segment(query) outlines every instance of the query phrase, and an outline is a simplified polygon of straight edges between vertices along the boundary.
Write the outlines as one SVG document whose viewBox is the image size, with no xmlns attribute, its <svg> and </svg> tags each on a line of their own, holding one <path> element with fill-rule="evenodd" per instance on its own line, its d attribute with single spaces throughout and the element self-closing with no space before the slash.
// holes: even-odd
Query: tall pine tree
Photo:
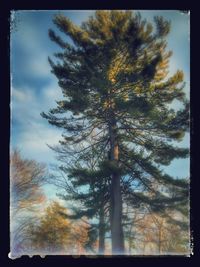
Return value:
<svg viewBox="0 0 200 267">
<path fill-rule="evenodd" d="M 172 77 L 168 77 L 169 59 L 173 52 L 167 50 L 166 38 L 170 31 L 170 23 L 161 17 L 155 17 L 154 25 L 142 19 L 139 13 L 136 14 L 130 11 L 118 11 L 98 11 L 79 27 L 75 25 L 65 16 L 58 15 L 54 18 L 54 22 L 58 29 L 72 39 L 72 43 L 66 42 L 52 30 L 49 31 L 49 37 L 61 47 L 63 51 L 55 54 L 57 62 L 49 58 L 53 73 L 57 78 L 63 94 L 64 99 L 57 102 L 57 108 L 52 109 L 47 113 L 41 113 L 51 124 L 64 129 L 63 140 L 61 141 L 62 153 L 81 153 L 97 147 L 109 151 L 109 159 L 105 159 L 104 170 L 109 170 L 111 179 L 110 196 L 111 215 L 110 219 L 113 254 L 124 254 L 124 240 L 122 222 L 122 216 L 123 204 L 122 191 L 126 188 L 132 196 L 132 200 L 140 198 L 141 201 L 149 201 L 148 196 L 139 194 L 133 190 L 133 183 L 139 183 L 147 191 L 152 178 L 166 185 L 176 185 L 181 183 L 160 170 L 160 165 L 169 165 L 174 158 L 184 158 L 188 156 L 188 149 L 180 148 L 174 145 L 171 141 L 181 141 L 188 128 L 188 117 L 189 106 L 184 93 L 183 71 L 178 70 Z M 176 112 L 170 104 L 176 99 L 182 103 L 182 109 Z M 89 145 L 87 141 L 95 129 L 95 144 Z M 160 195 L 157 199 L 162 203 L 170 202 Z M 177 201 L 182 200 L 181 196 Z"/>
</svg>

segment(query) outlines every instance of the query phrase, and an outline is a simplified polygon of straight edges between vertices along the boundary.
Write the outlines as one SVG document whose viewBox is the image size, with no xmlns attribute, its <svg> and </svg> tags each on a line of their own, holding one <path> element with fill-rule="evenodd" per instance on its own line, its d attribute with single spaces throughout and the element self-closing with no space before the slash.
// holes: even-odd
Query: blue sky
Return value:
<svg viewBox="0 0 200 267">
<path fill-rule="evenodd" d="M 61 92 L 57 84 L 56 78 L 50 72 L 50 68 L 47 58 L 55 52 L 59 52 L 59 47 L 51 41 L 48 36 L 48 28 L 56 29 L 52 22 L 53 15 L 61 11 L 13 11 L 11 15 L 12 24 L 11 37 L 11 77 L 12 81 L 11 92 L 11 106 L 12 112 L 11 127 L 11 147 L 15 147 L 19 148 L 23 156 L 32 159 L 49 164 L 55 162 L 55 153 L 48 148 L 47 144 L 52 145 L 57 144 L 61 136 L 62 131 L 48 124 L 48 122 L 40 116 L 40 113 L 56 106 L 55 100 L 58 100 L 62 98 Z M 190 85 L 190 58 L 189 56 L 190 52 L 189 48 L 190 44 L 189 35 L 189 15 L 180 13 L 179 11 L 161 11 L 141 11 L 142 17 L 152 20 L 154 15 L 162 15 L 166 18 L 171 20 L 172 29 L 168 39 L 168 48 L 174 52 L 170 62 L 170 73 L 174 73 L 178 69 L 182 69 L 185 75 L 186 86 L 185 90 L 189 99 Z M 183 160 L 175 160 L 170 166 L 166 168 L 167 172 L 175 177 L 184 177 L 189 175 L 189 159 Z M 95 11 L 62 11 L 62 13 L 71 19 L 74 23 L 79 24 Z M 187 135 L 179 145 L 189 147 L 189 135 Z"/>
</svg>

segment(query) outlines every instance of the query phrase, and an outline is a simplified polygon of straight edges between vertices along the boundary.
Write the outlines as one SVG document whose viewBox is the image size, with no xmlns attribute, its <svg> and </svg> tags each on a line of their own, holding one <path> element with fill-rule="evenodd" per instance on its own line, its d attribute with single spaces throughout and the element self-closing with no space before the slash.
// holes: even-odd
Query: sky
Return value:
<svg viewBox="0 0 200 267">
<path fill-rule="evenodd" d="M 58 86 L 56 77 L 50 71 L 50 67 L 48 61 L 48 57 L 59 51 L 59 47 L 48 38 L 48 28 L 57 29 L 52 21 L 53 16 L 58 13 L 64 14 L 76 24 L 80 25 L 82 21 L 87 20 L 88 16 L 92 15 L 95 11 L 68 11 L 54 11 L 13 11 L 11 14 L 11 34 L 10 38 L 11 68 L 11 149 L 18 148 L 23 157 L 36 160 L 47 164 L 56 163 L 55 153 L 46 145 L 56 145 L 61 138 L 62 130 L 48 124 L 46 120 L 39 115 L 42 111 L 46 112 L 50 109 L 57 106 L 55 101 L 62 99 L 61 91 Z M 190 18 L 189 14 L 184 14 L 179 11 L 141 11 L 141 16 L 152 22 L 155 15 L 161 15 L 165 18 L 171 20 L 171 32 L 168 38 L 168 48 L 173 51 L 173 55 L 170 61 L 170 73 L 172 74 L 178 69 L 183 70 L 185 77 L 186 84 L 185 91 L 188 98 L 190 94 L 190 27 L 189 22 Z M 185 177 L 189 175 L 189 158 L 182 160 L 174 160 L 171 165 L 164 170 L 174 177 Z M 189 147 L 189 133 L 178 146 Z M 49 188 L 48 190 L 54 190 Z"/>
</svg>

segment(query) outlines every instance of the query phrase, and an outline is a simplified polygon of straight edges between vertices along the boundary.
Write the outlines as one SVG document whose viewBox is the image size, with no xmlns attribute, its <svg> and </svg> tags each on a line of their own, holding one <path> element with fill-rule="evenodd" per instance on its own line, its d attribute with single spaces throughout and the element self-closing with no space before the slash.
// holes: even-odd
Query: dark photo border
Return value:
<svg viewBox="0 0 200 267">
<path fill-rule="evenodd" d="M 1 134 L 0 143 L 1 154 L 0 195 L 1 199 L 0 204 L 1 208 L 0 219 L 1 224 L 0 231 L 1 243 L 0 254 L 0 266 L 4 267 L 16 265 L 21 266 L 39 266 L 43 265 L 50 266 L 70 266 L 68 267 L 79 266 L 130 266 L 165 266 L 170 267 L 179 265 L 182 266 L 198 266 L 200 261 L 199 257 L 200 251 L 199 245 L 200 241 L 199 231 L 200 223 L 199 215 L 200 211 L 199 207 L 200 203 L 198 197 L 200 188 L 199 184 L 200 176 L 198 168 L 200 166 L 199 159 L 198 140 L 200 135 L 198 126 L 200 122 L 199 102 L 197 81 L 199 74 L 194 72 L 199 72 L 199 61 L 197 56 L 199 52 L 195 47 L 199 49 L 198 43 L 200 38 L 198 32 L 199 18 L 198 20 L 199 12 L 198 5 L 192 7 L 192 2 L 176 1 L 169 0 L 167 1 L 151 1 L 147 0 L 133 1 L 111 1 L 106 0 L 92 1 L 87 0 L 79 2 L 77 1 L 48 1 L 31 0 L 27 1 L 13 0 L 2 0 L 0 3 L 0 44 L 1 42 L 0 51 L 1 56 L 0 71 L 0 81 L 1 95 L 0 99 L 1 117 Z M 191 96 L 190 100 L 191 106 L 190 111 L 191 123 L 190 127 L 191 131 L 191 185 L 190 189 L 191 209 L 190 217 L 193 248 L 193 253 L 190 257 L 178 256 L 140 256 L 126 257 L 128 256 L 92 257 L 80 256 L 78 259 L 71 256 L 47 256 L 44 258 L 37 256 L 30 257 L 24 256 L 18 259 L 12 260 L 8 258 L 9 248 L 9 157 L 10 123 L 10 62 L 9 38 L 10 32 L 10 10 L 72 10 L 121 9 L 168 10 L 180 10 L 180 12 L 190 12 L 191 24 L 191 64 L 191 84 L 190 91 Z"/>
</svg>

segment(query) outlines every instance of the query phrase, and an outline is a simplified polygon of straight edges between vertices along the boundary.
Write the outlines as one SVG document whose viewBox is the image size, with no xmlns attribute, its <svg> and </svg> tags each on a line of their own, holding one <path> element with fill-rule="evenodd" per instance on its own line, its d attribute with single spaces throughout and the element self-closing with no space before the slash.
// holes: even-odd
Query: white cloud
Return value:
<svg viewBox="0 0 200 267">
<path fill-rule="evenodd" d="M 35 98 L 34 94 L 32 90 L 27 88 L 23 89 L 19 89 L 19 88 L 12 87 L 11 89 L 11 93 L 13 102 L 14 102 L 18 103 L 17 102 L 21 104 L 29 102 L 33 102 L 35 99 Z"/>
<path fill-rule="evenodd" d="M 62 98 L 62 94 L 61 90 L 55 81 L 55 80 L 53 81 L 47 86 L 42 89 L 42 96 L 46 105 L 48 108 L 52 108 L 52 105 L 55 105 L 55 101 L 61 100 Z"/>
<path fill-rule="evenodd" d="M 39 101 L 38 101 L 33 89 L 27 88 L 18 88 L 12 87 L 11 90 L 11 105 L 12 119 L 16 121 L 18 123 L 25 126 L 28 121 L 38 120 L 40 116 L 39 111 Z"/>
<path fill-rule="evenodd" d="M 44 32 L 44 28 L 42 26 L 40 31 L 38 25 L 33 23 L 33 22 L 23 18 L 23 14 L 18 13 L 19 20 L 18 30 L 11 32 L 11 55 L 15 53 L 20 47 L 21 59 L 24 64 L 21 65 L 21 71 L 26 75 L 31 75 L 32 77 L 43 78 L 50 76 L 50 67 L 48 61 L 49 51 L 45 44 L 45 40 L 43 36 Z M 49 35 L 46 29 L 45 35 Z"/>
<path fill-rule="evenodd" d="M 61 99 L 61 91 L 58 87 L 56 80 L 50 72 L 50 67 L 47 59 L 50 51 L 52 55 L 51 47 L 49 47 L 50 39 L 47 45 L 48 35 L 48 29 L 46 25 L 41 25 L 41 27 L 31 19 L 32 18 L 27 16 L 26 12 L 17 12 L 13 14 L 16 16 L 18 25 L 17 30 L 12 32 L 11 37 L 11 55 L 13 55 L 12 59 L 15 60 L 13 65 L 14 71 L 13 78 L 19 78 L 29 77 L 33 79 L 37 78 L 38 83 L 26 81 L 26 86 L 18 87 L 12 87 L 11 94 L 11 99 L 12 137 L 11 141 L 13 146 L 18 146 L 26 157 L 32 158 L 43 161 L 53 161 L 55 153 L 54 153 L 48 148 L 47 144 L 52 145 L 57 144 L 59 139 L 61 138 L 61 131 L 48 124 L 46 120 L 39 115 L 42 111 L 47 112 L 51 108 L 57 107 L 55 101 Z M 39 88 L 36 87 L 41 79 L 45 79 L 50 82 L 45 87 Z M 20 54 L 20 68 L 18 69 L 19 64 L 17 64 L 16 53 Z"/>
<path fill-rule="evenodd" d="M 58 142 L 61 136 L 61 133 L 57 129 L 51 128 L 47 125 L 39 123 L 30 122 L 24 130 L 20 135 L 18 141 L 18 145 L 21 150 L 26 157 L 35 159 L 36 160 L 44 162 L 50 162 L 54 160 L 55 153 L 46 145 L 48 144 L 52 146 L 58 144 Z"/>
<path fill-rule="evenodd" d="M 61 138 L 61 130 L 57 129 L 50 125 L 48 123 L 45 119 L 40 116 L 41 111 L 47 111 L 51 108 L 56 106 L 55 99 L 58 100 L 61 95 L 56 87 L 55 83 L 51 83 L 41 91 L 39 95 L 36 94 L 36 90 L 33 88 L 12 88 L 12 103 L 11 107 L 12 115 L 13 136 L 17 136 L 17 141 L 11 145 L 19 147 L 25 157 L 32 158 L 39 161 L 47 162 L 51 162 L 54 160 L 55 154 L 47 145 L 56 145 Z M 14 122 L 17 123 L 18 128 L 14 126 Z"/>
<path fill-rule="evenodd" d="M 38 76 L 36 77 L 40 78 L 49 77 L 49 76 L 51 69 L 47 59 L 48 57 L 46 53 L 45 54 L 38 52 L 37 53 L 33 53 L 29 58 L 28 65 L 26 65 L 27 70 L 30 74 L 31 72 L 34 77 Z"/>
<path fill-rule="evenodd" d="M 26 100 L 26 97 L 25 92 L 17 90 L 14 88 L 12 90 L 12 95 L 13 99 L 16 99 L 17 101 L 22 102 Z"/>
<path fill-rule="evenodd" d="M 62 94 L 60 89 L 56 83 L 57 82 L 53 81 L 41 89 L 39 93 L 37 95 L 37 88 L 32 88 L 25 86 L 27 87 L 20 88 L 12 87 L 11 90 L 11 101 L 12 111 L 14 118 L 18 120 L 22 123 L 22 120 L 33 120 L 37 121 L 37 120 L 41 121 L 41 119 L 43 120 L 39 114 L 43 111 L 47 111 L 51 108 L 56 107 L 56 102 L 54 102 L 62 99 Z"/>
</svg>

